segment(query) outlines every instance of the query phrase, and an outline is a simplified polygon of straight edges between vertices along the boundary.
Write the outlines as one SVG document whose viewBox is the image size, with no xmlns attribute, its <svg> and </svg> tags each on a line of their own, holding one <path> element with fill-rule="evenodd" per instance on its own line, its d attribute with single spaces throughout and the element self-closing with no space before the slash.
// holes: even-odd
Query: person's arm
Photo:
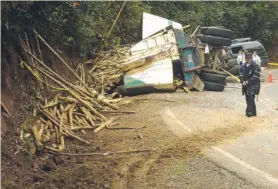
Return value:
<svg viewBox="0 0 278 189">
<path fill-rule="evenodd" d="M 258 61 L 257 59 L 258 62 L 258 64 L 261 68 L 261 58 L 258 56 L 257 55 Z"/>
<path fill-rule="evenodd" d="M 254 64 L 254 67 L 253 72 L 251 76 L 248 80 L 248 84 L 247 82 L 248 85 L 252 85 L 260 82 L 260 70 L 258 65 L 256 64 Z"/>
<path fill-rule="evenodd" d="M 237 63 L 239 66 L 241 61 L 242 61 L 240 57 L 240 55 L 238 55 L 237 58 Z"/>
<path fill-rule="evenodd" d="M 240 82 L 243 83 L 243 66 L 240 67 L 239 76 Z"/>
</svg>

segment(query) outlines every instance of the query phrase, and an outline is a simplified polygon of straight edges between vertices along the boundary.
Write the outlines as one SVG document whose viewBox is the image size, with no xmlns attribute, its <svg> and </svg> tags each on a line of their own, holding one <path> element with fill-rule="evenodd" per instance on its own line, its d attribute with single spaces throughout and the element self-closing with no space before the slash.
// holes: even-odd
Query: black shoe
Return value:
<svg viewBox="0 0 278 189">
<path fill-rule="evenodd" d="M 254 116 L 250 113 L 247 113 L 246 115 L 247 117 L 251 117 Z"/>
</svg>

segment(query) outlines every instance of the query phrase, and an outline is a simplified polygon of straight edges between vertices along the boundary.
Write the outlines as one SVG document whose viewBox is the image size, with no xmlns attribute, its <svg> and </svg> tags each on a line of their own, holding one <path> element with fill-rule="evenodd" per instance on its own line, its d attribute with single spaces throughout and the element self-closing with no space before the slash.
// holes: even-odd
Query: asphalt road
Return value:
<svg viewBox="0 0 278 189">
<path fill-rule="evenodd" d="M 214 102 L 208 103 L 207 107 L 202 107 L 206 112 L 210 111 L 212 114 L 203 114 L 208 119 L 200 119 L 193 113 L 195 117 L 189 114 L 185 115 L 188 105 L 182 105 L 167 110 L 163 116 L 168 116 L 172 121 L 166 121 L 169 126 L 177 136 L 181 137 L 186 133 L 194 132 L 200 130 L 208 130 L 213 129 L 214 125 L 209 123 L 218 123 L 230 122 L 225 118 L 226 114 L 216 120 L 211 119 L 212 115 L 216 115 L 217 111 L 221 112 L 221 108 L 226 107 L 225 111 L 230 111 L 231 115 L 242 115 L 239 120 L 244 120 L 244 124 L 256 124 L 261 127 L 254 132 L 251 132 L 236 139 L 216 146 L 212 146 L 203 150 L 203 157 L 197 157 L 191 158 L 185 162 L 180 163 L 183 171 L 179 173 L 175 171 L 169 174 L 172 176 L 167 177 L 167 188 L 260 188 L 278 188 L 278 102 L 278 74 L 278 70 L 272 70 L 272 74 L 274 78 L 273 83 L 262 83 L 261 92 L 257 102 L 258 118 L 244 118 L 245 104 L 245 99 L 241 95 L 240 84 L 234 83 L 229 83 L 225 91 L 220 93 L 207 92 L 207 99 L 218 99 Z M 262 76 L 266 77 L 269 71 L 263 71 Z M 194 123 L 194 118 L 198 124 L 187 124 Z M 173 125 L 182 129 L 173 128 Z"/>
</svg>

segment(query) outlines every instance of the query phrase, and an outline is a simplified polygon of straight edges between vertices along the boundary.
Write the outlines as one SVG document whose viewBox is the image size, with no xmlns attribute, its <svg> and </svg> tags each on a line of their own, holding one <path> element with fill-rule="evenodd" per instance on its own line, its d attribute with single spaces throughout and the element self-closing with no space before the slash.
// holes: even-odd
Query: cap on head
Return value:
<svg viewBox="0 0 278 189">
<path fill-rule="evenodd" d="M 252 53 L 248 52 L 246 52 L 245 55 L 245 59 L 251 59 L 252 57 Z"/>
</svg>

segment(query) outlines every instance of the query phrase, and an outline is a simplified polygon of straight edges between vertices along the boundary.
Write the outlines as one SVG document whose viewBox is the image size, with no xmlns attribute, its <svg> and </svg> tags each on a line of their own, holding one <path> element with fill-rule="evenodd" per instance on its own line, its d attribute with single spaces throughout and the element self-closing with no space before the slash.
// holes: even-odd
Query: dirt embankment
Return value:
<svg viewBox="0 0 278 189">
<path fill-rule="evenodd" d="M 11 52 L 7 53 L 6 51 L 2 52 L 1 73 L 1 151 L 2 184 L 3 188 L 19 188 L 18 186 L 22 187 L 22 184 L 24 184 L 31 179 L 32 181 L 32 169 L 34 157 L 29 156 L 21 152 L 19 142 L 18 144 L 20 124 L 23 124 L 24 120 L 32 115 L 32 111 L 33 109 L 39 101 L 43 101 L 44 97 L 50 97 L 50 94 L 46 90 L 42 90 L 37 82 L 28 70 L 24 69 L 19 65 L 20 61 L 17 55 Z M 65 71 L 61 64 L 52 64 L 54 57 L 49 55 L 45 55 L 46 59 L 45 61 L 54 69 L 58 71 L 62 75 L 70 78 L 70 74 Z"/>
</svg>

